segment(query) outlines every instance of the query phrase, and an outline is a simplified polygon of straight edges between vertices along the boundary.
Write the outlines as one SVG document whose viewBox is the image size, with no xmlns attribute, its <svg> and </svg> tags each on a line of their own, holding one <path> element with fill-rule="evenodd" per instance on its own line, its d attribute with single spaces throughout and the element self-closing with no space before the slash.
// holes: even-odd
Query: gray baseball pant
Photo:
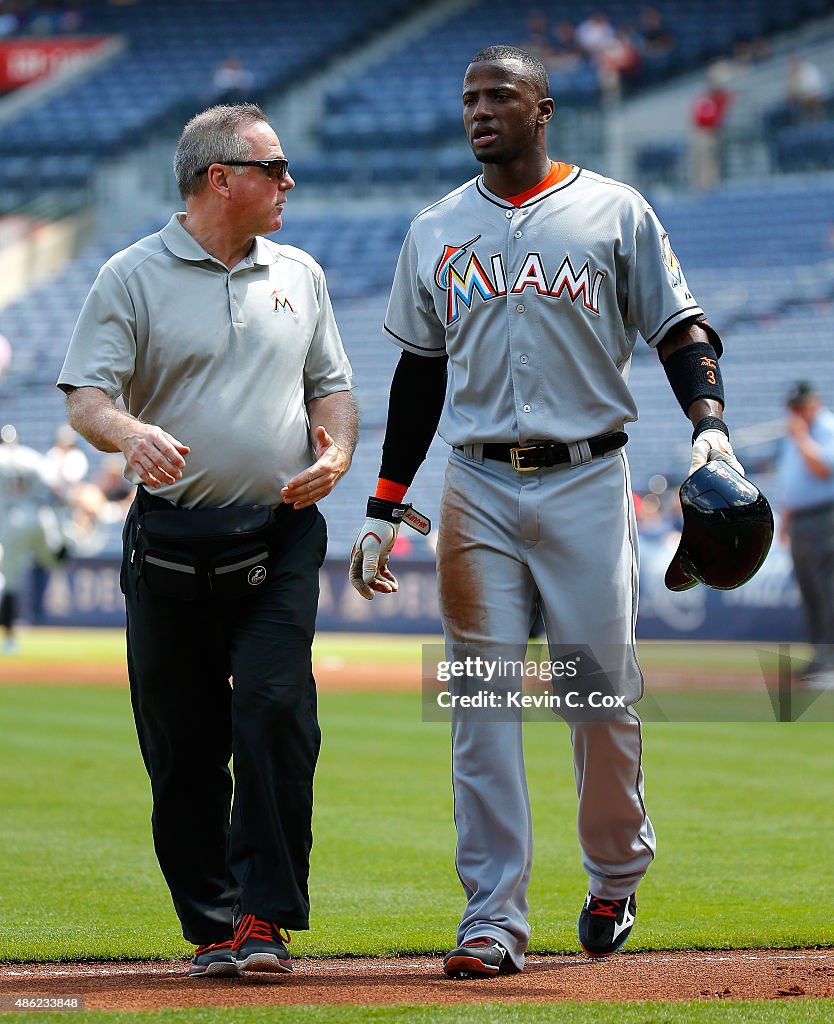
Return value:
<svg viewBox="0 0 834 1024">
<path fill-rule="evenodd" d="M 554 661 L 566 645 L 597 645 L 620 660 L 610 678 L 626 706 L 594 721 L 570 721 L 578 802 L 578 834 L 590 889 L 598 897 L 621 898 L 636 890 L 655 853 L 654 832 L 644 806 L 640 722 L 631 705 L 642 696 L 642 677 L 636 657 L 634 637 L 638 584 L 637 538 L 627 461 L 622 449 L 581 464 L 579 448 L 572 446 L 575 463 L 521 474 L 506 463 L 482 459 L 479 446 L 453 450 L 447 466 L 438 541 L 439 598 L 449 660 L 478 650 L 485 656 L 513 655 L 526 646 L 537 603 L 541 609 Z M 532 830 L 519 715 L 496 719 L 452 709 L 453 788 L 457 834 L 457 869 L 468 901 L 456 935 L 458 943 L 486 934 L 503 942 L 516 966 L 523 967 L 529 936 L 527 893 L 532 861 Z"/>
</svg>

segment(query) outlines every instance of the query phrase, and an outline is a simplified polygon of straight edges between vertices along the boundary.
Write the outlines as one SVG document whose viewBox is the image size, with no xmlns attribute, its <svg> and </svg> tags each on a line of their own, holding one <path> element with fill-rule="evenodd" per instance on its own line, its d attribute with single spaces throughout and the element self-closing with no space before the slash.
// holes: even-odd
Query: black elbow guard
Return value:
<svg viewBox="0 0 834 1024">
<path fill-rule="evenodd" d="M 702 398 L 715 399 L 724 405 L 724 389 L 716 352 L 712 344 L 705 342 L 695 342 L 678 349 L 671 353 L 663 363 L 663 367 L 675 395 L 685 415 L 693 401 Z"/>
</svg>

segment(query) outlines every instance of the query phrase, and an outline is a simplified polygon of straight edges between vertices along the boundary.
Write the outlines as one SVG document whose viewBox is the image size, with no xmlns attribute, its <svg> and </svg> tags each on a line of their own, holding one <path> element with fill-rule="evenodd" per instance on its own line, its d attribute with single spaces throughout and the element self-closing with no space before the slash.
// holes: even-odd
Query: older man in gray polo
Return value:
<svg viewBox="0 0 834 1024">
<path fill-rule="evenodd" d="M 175 155 L 175 172 L 186 209 L 160 230 L 112 257 L 103 267 L 84 305 L 59 379 L 72 425 L 99 450 L 123 452 L 129 479 L 140 485 L 126 524 L 122 582 L 127 608 L 128 666 L 136 727 L 153 794 L 153 832 L 156 852 L 186 938 L 197 946 L 189 972 L 191 976 L 290 971 L 289 930 L 309 927 L 308 883 L 313 776 L 320 740 L 310 656 L 327 531 L 316 504 L 349 468 L 358 430 L 350 367 L 336 327 L 322 269 L 307 253 L 262 237 L 280 229 L 288 191 L 295 185 L 279 140 L 260 108 L 248 105 L 211 107 L 186 124 Z"/>
</svg>

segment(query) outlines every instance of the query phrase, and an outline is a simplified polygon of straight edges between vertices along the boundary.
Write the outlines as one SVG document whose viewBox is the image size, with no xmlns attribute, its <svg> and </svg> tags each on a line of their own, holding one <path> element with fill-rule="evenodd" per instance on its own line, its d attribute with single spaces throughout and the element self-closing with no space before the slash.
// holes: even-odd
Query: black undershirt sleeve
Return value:
<svg viewBox="0 0 834 1024">
<path fill-rule="evenodd" d="M 419 356 L 403 351 L 393 375 L 390 391 L 387 425 L 383 444 L 380 477 L 409 487 L 424 460 L 438 426 L 445 396 L 448 358 Z"/>
</svg>

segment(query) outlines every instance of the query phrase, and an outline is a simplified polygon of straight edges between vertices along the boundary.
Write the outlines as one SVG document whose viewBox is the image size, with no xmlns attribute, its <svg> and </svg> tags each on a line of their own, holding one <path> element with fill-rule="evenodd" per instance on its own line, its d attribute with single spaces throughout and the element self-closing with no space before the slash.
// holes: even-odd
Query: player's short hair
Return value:
<svg viewBox="0 0 834 1024">
<path fill-rule="evenodd" d="M 470 63 L 514 60 L 521 64 L 524 70 L 524 76 L 536 90 L 541 98 L 550 96 L 549 76 L 546 69 L 542 62 L 532 54 L 518 47 L 502 44 L 496 44 L 481 50 L 471 58 Z"/>
<path fill-rule="evenodd" d="M 205 110 L 191 118 L 186 124 L 181 135 L 174 158 L 174 170 L 181 198 L 186 199 L 200 192 L 204 186 L 207 179 L 205 175 L 197 173 L 213 163 L 249 159 L 252 154 L 252 145 L 239 134 L 239 129 L 253 123 L 260 122 L 269 123 L 262 109 L 256 104 L 247 103 L 232 105 L 216 105 Z M 242 173 L 244 168 L 234 168 L 236 172 Z"/>
</svg>

